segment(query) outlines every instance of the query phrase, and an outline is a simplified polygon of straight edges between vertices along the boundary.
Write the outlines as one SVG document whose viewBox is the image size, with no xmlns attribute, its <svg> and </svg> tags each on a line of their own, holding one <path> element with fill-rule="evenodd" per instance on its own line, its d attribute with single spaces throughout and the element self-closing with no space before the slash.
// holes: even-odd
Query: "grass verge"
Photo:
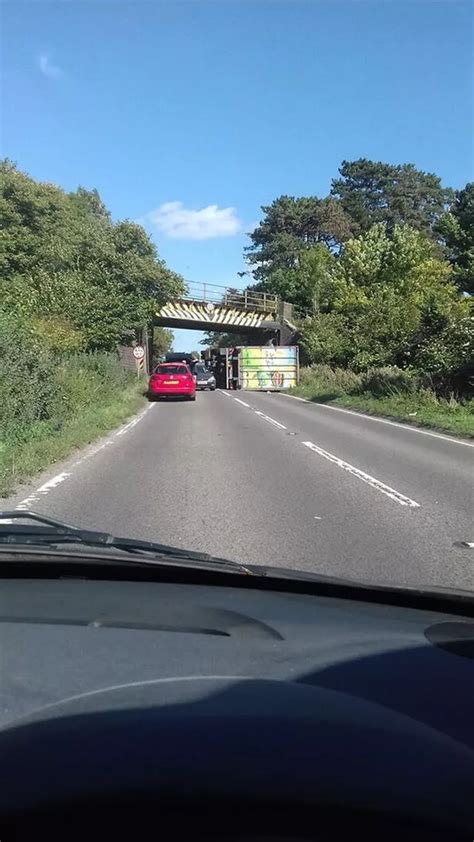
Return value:
<svg viewBox="0 0 474 842">
<path fill-rule="evenodd" d="M 20 442 L 14 437 L 6 437 L 0 443 L 0 497 L 11 495 L 18 484 L 25 481 L 57 461 L 66 457 L 77 448 L 83 447 L 119 425 L 145 405 L 144 386 L 143 382 L 135 383 L 127 386 L 115 395 L 110 395 L 101 403 L 85 407 L 83 411 L 79 410 L 75 416 L 66 420 L 59 430 L 53 429 L 46 424 L 39 422 L 30 428 L 27 440 Z"/>
<path fill-rule="evenodd" d="M 393 389 L 386 395 L 374 395 L 366 391 L 359 392 L 357 386 L 347 383 L 347 372 L 342 372 L 338 378 L 338 370 L 320 371 L 328 367 L 319 366 L 316 370 L 308 369 L 302 371 L 302 380 L 301 385 L 291 390 L 289 394 L 295 394 L 317 403 L 326 403 L 353 409 L 365 413 L 385 417 L 413 425 L 435 429 L 462 436 L 474 438 L 474 401 L 470 400 L 461 401 L 453 397 L 446 399 L 439 397 L 430 389 L 421 389 L 407 393 Z M 338 383 L 342 379 L 343 386 Z"/>
</svg>

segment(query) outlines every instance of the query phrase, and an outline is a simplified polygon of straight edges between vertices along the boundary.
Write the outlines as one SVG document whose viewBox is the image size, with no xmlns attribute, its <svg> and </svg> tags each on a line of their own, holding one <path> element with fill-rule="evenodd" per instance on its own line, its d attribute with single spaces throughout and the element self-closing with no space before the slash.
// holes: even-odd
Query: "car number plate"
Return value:
<svg viewBox="0 0 474 842">
<path fill-rule="evenodd" d="M 203 380 L 199 381 L 197 381 L 198 383 L 198 385 L 207 385 L 207 381 Z"/>
<path fill-rule="evenodd" d="M 169 381 L 164 381 L 165 385 L 176 385 L 180 382 L 177 380 L 167 380 Z"/>
</svg>

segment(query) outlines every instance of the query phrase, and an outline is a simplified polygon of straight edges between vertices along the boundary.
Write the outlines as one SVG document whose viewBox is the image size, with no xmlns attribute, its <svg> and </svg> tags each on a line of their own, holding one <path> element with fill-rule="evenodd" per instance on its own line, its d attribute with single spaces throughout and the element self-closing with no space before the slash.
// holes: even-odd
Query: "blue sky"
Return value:
<svg viewBox="0 0 474 842">
<path fill-rule="evenodd" d="M 236 273 L 244 268 L 242 253 L 248 232 L 260 218 L 260 207 L 280 194 L 325 196 L 342 160 L 365 157 L 392 162 L 412 162 L 422 169 L 438 173 L 446 185 L 460 187 L 472 177 L 472 4 L 455 0 L 369 0 L 330 0 L 251 0 L 185 0 L 118 2 L 90 0 L 54 2 L 3 2 L 1 150 L 35 178 L 54 182 L 69 190 L 81 185 L 97 188 L 115 218 L 143 219 L 168 265 L 193 281 L 237 285 Z M 199 336 L 185 333 L 176 339 L 180 349 L 196 346 Z"/>
</svg>

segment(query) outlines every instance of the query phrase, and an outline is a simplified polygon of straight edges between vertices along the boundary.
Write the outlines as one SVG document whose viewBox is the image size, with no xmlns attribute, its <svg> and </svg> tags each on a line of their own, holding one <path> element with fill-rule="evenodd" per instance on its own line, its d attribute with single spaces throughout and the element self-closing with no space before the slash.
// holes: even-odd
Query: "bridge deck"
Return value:
<svg viewBox="0 0 474 842">
<path fill-rule="evenodd" d="M 266 329 L 271 330 L 278 329 L 280 302 L 276 296 L 249 290 L 240 291 L 236 289 L 207 284 L 191 284 L 183 297 L 171 301 L 156 311 L 155 324 L 162 326 L 181 328 L 192 328 L 204 330 L 221 329 L 238 331 Z"/>
</svg>

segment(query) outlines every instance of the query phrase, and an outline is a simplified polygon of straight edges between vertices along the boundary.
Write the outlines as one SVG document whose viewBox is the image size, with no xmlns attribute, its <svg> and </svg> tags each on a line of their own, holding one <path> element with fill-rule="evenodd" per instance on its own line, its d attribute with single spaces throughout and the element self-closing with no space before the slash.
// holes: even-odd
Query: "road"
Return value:
<svg viewBox="0 0 474 842">
<path fill-rule="evenodd" d="M 474 547 L 456 547 L 456 542 L 474 542 L 474 443 L 455 439 L 276 394 L 219 392 L 198 394 L 196 403 L 170 402 L 149 405 L 142 414 L 95 445 L 57 466 L 4 505 L 43 512 L 79 525 L 207 552 L 239 561 L 277 565 L 381 583 L 474 589 Z"/>
</svg>

